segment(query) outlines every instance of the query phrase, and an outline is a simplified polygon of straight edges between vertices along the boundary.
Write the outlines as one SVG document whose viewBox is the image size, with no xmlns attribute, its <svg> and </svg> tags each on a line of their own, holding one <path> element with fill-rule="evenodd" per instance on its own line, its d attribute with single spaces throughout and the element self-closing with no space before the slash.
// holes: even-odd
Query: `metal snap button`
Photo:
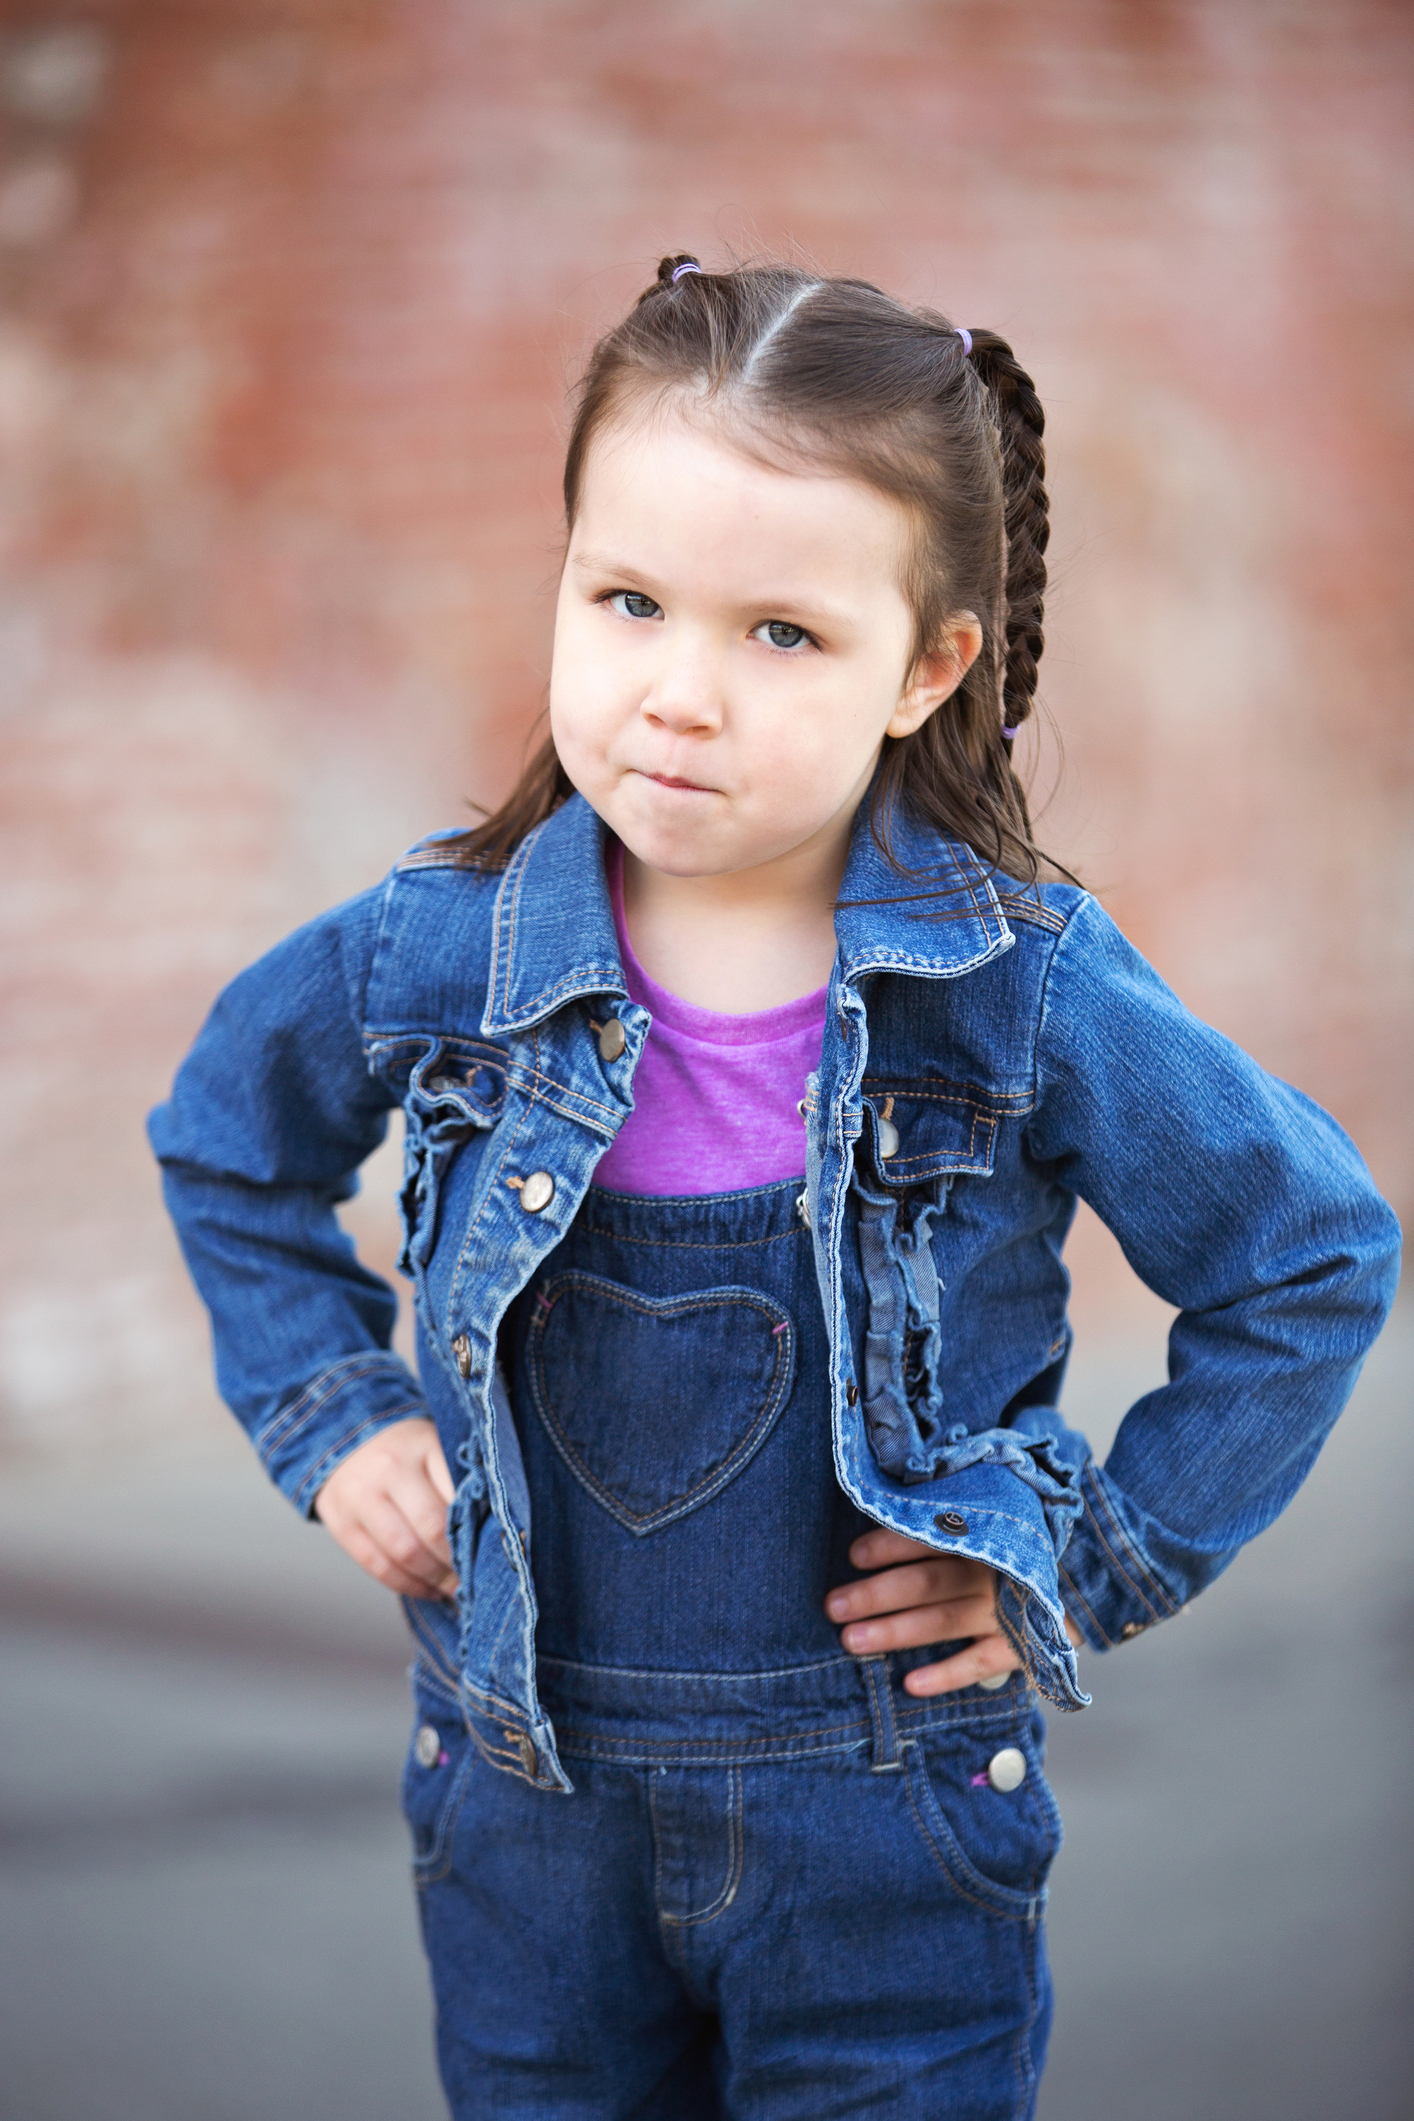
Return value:
<svg viewBox="0 0 1414 2121">
<path fill-rule="evenodd" d="M 846 1387 L 846 1401 L 851 1406 L 857 1404 L 859 1396 L 857 1385 L 851 1380 Z"/>
<path fill-rule="evenodd" d="M 808 1230 L 811 1226 L 808 1198 L 807 1192 L 802 1191 L 795 1200 L 795 1211 L 804 1225 Z"/>
<path fill-rule="evenodd" d="M 456 1337 L 452 1343 L 452 1349 L 460 1376 L 465 1380 L 470 1376 L 472 1355 L 469 1338 L 464 1334 Z"/>
<path fill-rule="evenodd" d="M 597 1041 L 601 1058 L 607 1063 L 616 1062 L 626 1049 L 626 1034 L 622 1021 L 616 1016 L 612 1016 L 602 1025 L 597 1027 Z"/>
<path fill-rule="evenodd" d="M 900 1137 L 898 1129 L 891 1120 L 880 1118 L 877 1124 L 878 1128 L 879 1152 L 881 1159 L 886 1160 L 896 1156 L 900 1145 Z"/>
<path fill-rule="evenodd" d="M 528 1735 L 522 1735 L 517 1742 L 517 1750 L 521 1765 L 527 1774 L 533 1776 L 536 1772 L 538 1764 L 536 1750 L 533 1742 Z"/>
<path fill-rule="evenodd" d="M 551 1202 L 555 1193 L 555 1179 L 547 1171 L 539 1170 L 529 1174 L 519 1189 L 521 1205 L 524 1211 L 531 1214 L 542 1212 Z"/>
<path fill-rule="evenodd" d="M 980 1689 L 991 1692 L 999 1690 L 1006 1685 L 1011 1675 L 1004 1672 L 979 1679 L 976 1683 Z"/>
<path fill-rule="evenodd" d="M 970 1530 L 966 1518 L 956 1511 L 946 1511 L 935 1516 L 934 1521 L 936 1528 L 946 1533 L 958 1536 L 964 1535 Z"/>
<path fill-rule="evenodd" d="M 414 1743 L 415 1758 L 424 1769 L 430 1769 L 439 1763 L 442 1751 L 441 1737 L 436 1728 L 425 1723 L 417 1730 Z"/>
<path fill-rule="evenodd" d="M 1025 1779 L 1027 1772 L 1027 1765 L 1024 1754 L 1016 1747 L 1006 1747 L 998 1751 L 989 1762 L 987 1772 L 988 1780 L 993 1788 L 1002 1793 L 1008 1793 L 1019 1787 Z"/>
</svg>

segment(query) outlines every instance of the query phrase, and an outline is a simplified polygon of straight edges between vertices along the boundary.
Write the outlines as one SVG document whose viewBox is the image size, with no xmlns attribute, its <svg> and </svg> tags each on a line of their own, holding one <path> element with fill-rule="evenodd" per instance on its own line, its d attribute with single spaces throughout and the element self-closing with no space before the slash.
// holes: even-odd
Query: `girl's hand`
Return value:
<svg viewBox="0 0 1414 2121">
<path fill-rule="evenodd" d="M 875 1654 L 966 1637 L 974 1639 L 950 1658 L 907 1672 L 902 1685 L 911 1694 L 928 1697 L 1018 1669 L 1021 1662 L 997 1624 L 995 1572 L 981 1562 L 943 1554 L 882 1527 L 854 1541 L 849 1556 L 856 1567 L 878 1571 L 830 1593 L 824 1603 L 830 1619 L 840 1623 L 843 1648 L 856 1655 Z M 1078 1647 L 1080 1639 L 1067 1620 L 1067 1633 Z"/>
<path fill-rule="evenodd" d="M 411 1418 L 386 1427 L 347 1456 L 318 1492 L 314 1511 L 342 1548 L 377 1581 L 398 1594 L 419 1599 L 454 1597 L 456 1582 L 446 1530 L 447 1509 L 455 1490 L 433 1423 L 426 1418 Z"/>
</svg>

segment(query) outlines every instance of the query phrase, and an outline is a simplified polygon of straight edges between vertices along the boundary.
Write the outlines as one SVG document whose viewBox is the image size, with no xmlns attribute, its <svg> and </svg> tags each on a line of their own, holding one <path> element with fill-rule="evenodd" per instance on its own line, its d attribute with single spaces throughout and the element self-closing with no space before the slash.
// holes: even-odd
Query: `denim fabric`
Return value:
<svg viewBox="0 0 1414 2121">
<path fill-rule="evenodd" d="M 1353 1145 L 1326 1114 L 1192 1017 L 1086 893 L 1053 884 L 1022 891 L 900 816 L 892 840 L 911 884 L 884 860 L 860 811 L 844 878 L 821 1060 L 808 1100 L 806 1205 L 826 1337 L 834 1471 L 849 1501 L 871 1519 L 999 1570 L 1001 1618 L 1036 1689 L 1066 1708 L 1084 1704 L 1064 1614 L 1102 1649 L 1177 1611 L 1280 1511 L 1307 1472 L 1385 1315 L 1397 1274 L 1398 1230 Z M 570 1787 L 536 1684 L 530 1493 L 497 1351 L 509 1308 L 571 1227 L 604 1151 L 628 1111 L 648 1013 L 627 1000 L 607 893 L 600 820 L 575 796 L 525 841 L 502 873 L 467 866 L 454 845 L 425 843 L 382 886 L 300 930 L 225 992 L 150 1128 L 188 1259 L 212 1313 L 221 1386 L 282 1488 L 306 1511 L 331 1470 L 377 1427 L 424 1409 L 435 1417 L 458 1482 L 451 1529 L 463 1588 L 456 1662 L 464 1711 L 517 1734 L 502 1764 L 549 1790 Z M 1062 1247 L 1079 1195 L 1096 1207 L 1145 1281 L 1176 1308 L 1168 1382 L 1130 1409 L 1103 1470 L 1058 1412 L 1069 1340 Z M 407 1118 L 404 1262 L 417 1298 L 420 1379 L 389 1352 L 392 1302 L 341 1236 L 334 1212 L 398 1103 Z M 594 1027 L 615 1012 L 627 1033 L 622 1056 L 605 1060 Z"/>
<path fill-rule="evenodd" d="M 572 1680 L 560 1688 L 560 1750 L 574 1768 L 575 1798 L 559 1803 L 506 1772 L 467 1731 L 449 1668 L 419 1662 L 416 1714 L 441 1735 L 441 1757 L 428 1768 L 410 1751 L 403 1785 L 435 1996 L 439 2061 L 453 2116 L 688 2121 L 688 2117 L 816 2121 L 848 2115 L 1019 2121 L 1033 2113 L 1051 2015 L 1043 1932 L 1045 1881 L 1061 1832 L 1042 1766 L 1043 1720 L 1024 1684 L 919 1703 L 897 1685 L 902 1660 L 835 1657 L 816 1665 L 750 1675 L 596 1673 L 579 1698 Z M 987 1780 L 988 1762 L 1012 1746 L 1025 1756 L 1026 1779 L 1004 1794 Z M 426 1641 L 435 1637 L 437 1609 L 416 1608 Z"/>
<path fill-rule="evenodd" d="M 531 1502 L 540 1694 L 576 1792 L 563 1806 L 494 1771 L 518 1744 L 517 1731 L 460 1712 L 453 1632 L 435 1604 L 409 1608 L 424 1651 L 417 1678 L 419 1727 L 438 1731 L 437 1754 L 411 1746 L 404 1778 L 445 2083 L 455 2116 L 938 2114 L 1011 2117 L 1031 2112 L 1050 2010 L 1041 1916 L 1060 1825 L 1041 1768 L 1042 1725 L 1024 1683 L 921 1702 L 902 1690 L 902 1674 L 937 1650 L 860 1661 L 843 1654 L 820 1605 L 828 1586 L 852 1575 L 847 1545 L 868 1523 L 840 1492 L 829 1452 L 828 1350 L 796 1182 L 680 1200 L 627 1197 L 595 1187 L 511 1313 L 508 1340 L 512 1396 Z M 992 1787 L 987 1764 L 1006 1746 L 1023 1752 L 1026 1776 L 1009 1792 Z"/>
<path fill-rule="evenodd" d="M 546 1259 L 511 1314 L 508 1353 L 511 1393 L 535 1525 L 529 1553 L 539 1609 L 536 1644 L 542 1696 L 563 1742 L 557 1684 L 561 1666 L 587 1670 L 634 1666 L 669 1671 L 761 1670 L 838 1658 L 839 1637 L 822 1609 L 829 1588 L 854 1576 L 848 1547 L 871 1523 L 840 1491 L 830 1452 L 829 1355 L 797 1180 L 728 1194 L 661 1200 L 591 1188 L 567 1237 Z"/>
</svg>

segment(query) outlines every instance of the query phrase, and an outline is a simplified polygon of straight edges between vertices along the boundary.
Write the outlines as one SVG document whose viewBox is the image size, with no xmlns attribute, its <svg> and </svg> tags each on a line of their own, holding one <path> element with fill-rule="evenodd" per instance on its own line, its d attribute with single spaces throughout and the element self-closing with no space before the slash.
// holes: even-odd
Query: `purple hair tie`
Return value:
<svg viewBox="0 0 1414 2121">
<path fill-rule="evenodd" d="M 687 274 L 701 274 L 702 270 L 701 266 L 694 262 L 685 262 L 678 265 L 674 270 L 671 277 L 671 284 L 675 286 L 681 277 Z"/>
<path fill-rule="evenodd" d="M 972 333 L 967 328 L 956 328 L 956 335 L 961 339 L 964 349 L 964 357 L 971 356 L 973 345 Z"/>
<path fill-rule="evenodd" d="M 1015 738 L 1018 734 L 1020 725 L 1010 725 L 1002 724 L 1002 734 L 1004 739 L 1011 740 Z"/>
</svg>

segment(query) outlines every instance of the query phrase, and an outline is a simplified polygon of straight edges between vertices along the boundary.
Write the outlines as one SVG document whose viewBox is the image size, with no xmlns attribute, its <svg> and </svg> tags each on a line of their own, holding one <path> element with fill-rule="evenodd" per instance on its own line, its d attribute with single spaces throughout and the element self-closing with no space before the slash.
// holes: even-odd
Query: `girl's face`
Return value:
<svg viewBox="0 0 1414 2121">
<path fill-rule="evenodd" d="M 962 624 L 949 652 L 910 672 L 913 621 L 899 584 L 909 524 L 901 506 L 849 477 L 777 470 L 750 459 L 700 425 L 671 412 L 629 419 L 602 433 L 591 448 L 559 593 L 551 685 L 551 725 L 569 779 L 646 867 L 678 877 L 705 877 L 756 868 L 811 849 L 839 873 L 852 817 L 871 777 L 884 735 L 908 735 L 960 681 L 981 637 Z"/>
</svg>

